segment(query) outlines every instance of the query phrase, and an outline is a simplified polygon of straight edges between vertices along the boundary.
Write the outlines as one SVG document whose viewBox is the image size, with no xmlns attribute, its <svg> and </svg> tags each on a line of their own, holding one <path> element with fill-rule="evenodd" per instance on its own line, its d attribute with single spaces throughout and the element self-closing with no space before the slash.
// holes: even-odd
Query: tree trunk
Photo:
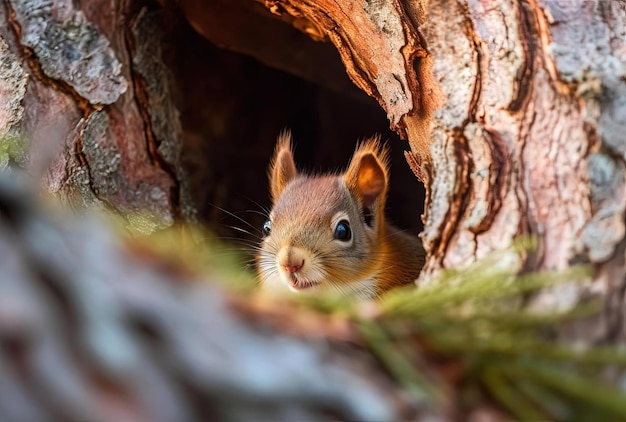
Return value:
<svg viewBox="0 0 626 422">
<path fill-rule="evenodd" d="M 181 134 L 178 112 L 171 101 L 166 71 L 160 60 L 159 41 L 155 33 L 126 2 L 104 2 L 36 1 L 4 1 L 0 12 L 3 62 L 13 69 L 13 79 L 3 79 L 5 92 L 13 98 L 4 127 L 27 138 L 30 142 L 30 160 L 27 166 L 35 173 L 45 173 L 44 187 L 75 204 L 109 208 L 124 214 L 141 211 L 153 214 L 161 225 L 169 225 L 176 218 L 190 218 L 193 214 L 193 207 L 188 197 L 187 183 L 180 164 Z M 28 73 L 28 85 L 25 91 L 22 81 Z M 125 22 L 126 16 L 136 16 L 132 22 Z"/>
<path fill-rule="evenodd" d="M 626 120 L 626 38 L 624 32 L 626 5 L 622 2 L 593 2 L 513 1 L 494 3 L 478 1 L 389 2 L 276 0 L 265 2 L 271 10 L 289 20 L 307 20 L 305 31 L 326 35 L 340 51 L 346 70 L 355 84 L 378 100 L 396 131 L 409 140 L 408 163 L 427 187 L 425 225 L 422 238 L 429 257 L 420 278 L 423 282 L 443 268 L 461 268 L 494 252 L 511 246 L 518 236 L 531 236 L 539 246 L 520 263 L 525 270 L 563 269 L 580 262 L 591 263 L 598 269 L 593 281 L 579 288 L 563 287 L 541 295 L 536 301 L 571 306 L 592 291 L 607 300 L 606 319 L 585 336 L 587 341 L 623 337 L 624 248 L 626 193 L 624 163 Z"/>
<path fill-rule="evenodd" d="M 269 82 L 267 88 L 249 78 L 259 66 L 237 56 L 218 56 L 213 50 L 185 44 L 195 36 L 183 31 L 177 13 L 182 13 L 197 32 L 218 45 L 237 51 L 307 82 L 303 85 L 284 73 L 274 77 L 291 81 L 284 90 L 290 94 L 326 89 L 305 112 L 327 108 L 338 98 L 357 116 L 332 128 L 336 133 L 350 124 L 370 128 L 369 105 L 362 92 L 374 98 L 387 115 L 391 128 L 410 145 L 405 160 L 426 189 L 422 239 L 429 256 L 417 284 L 425 285 L 445 269 L 460 269 L 513 245 L 519 236 L 536 239 L 537 249 L 513 254 L 500 264 L 524 273 L 547 269 L 564 270 L 577 263 L 590 263 L 595 271 L 586 283 L 554 286 L 533 297 L 531 305 L 568 308 L 596 295 L 603 301 L 604 313 L 581 330 L 566 333 L 582 344 L 624 341 L 626 166 L 626 5 L 622 2 L 485 1 L 243 0 L 161 0 L 159 5 L 138 0 L 3 0 L 0 11 L 0 168 L 13 164 L 26 168 L 47 190 L 74 207 L 104 208 L 121 214 L 143 231 L 172 225 L 175 220 L 212 219 L 205 202 L 233 201 L 237 187 L 252 184 L 256 192 L 265 192 L 265 169 L 275 135 L 293 110 Z M 214 384 L 206 384 L 211 369 L 183 353 L 194 335 L 177 333 L 161 318 L 162 326 L 145 326 L 142 319 L 123 326 L 121 335 L 157 343 L 155 360 L 138 370 L 144 382 L 155 375 L 160 393 L 184 413 L 185 400 L 200 401 L 228 385 L 232 389 L 212 400 L 230 403 L 253 378 L 231 383 L 232 371 Z M 39 226 L 18 222 L 23 207 L 12 208 L 9 194 L 0 210 L 0 243 L 7 265 L 19 262 L 12 270 L 29 283 L 45 286 L 71 317 L 90 296 L 73 285 L 62 284 L 73 272 L 42 260 L 29 228 Z M 236 312 L 217 303 L 208 304 L 206 314 L 188 299 L 160 303 L 168 291 L 161 286 L 146 310 L 152 317 L 166 311 L 180 316 L 176 324 L 195 318 L 215 322 L 216 333 L 232 329 L 270 355 L 281 347 L 263 338 L 284 332 L 287 343 L 306 349 L 297 339 L 306 330 L 274 324 L 271 330 L 249 330 L 253 320 L 273 314 L 243 300 Z M 348 418 L 363 417 L 350 392 L 333 401 L 322 381 L 309 403 L 306 388 L 293 393 L 301 407 L 282 406 L 281 396 L 268 394 L 281 408 L 264 408 L 262 387 L 244 391 L 248 405 L 235 417 L 245 421 L 246 411 L 268 410 L 267 417 L 296 415 L 316 418 L 330 415 Z M 374 363 L 362 375 L 341 377 L 355 369 L 343 359 L 360 337 L 350 336 L 329 354 L 341 361 L 338 371 L 320 364 L 346 388 L 377 374 L 360 397 L 383 397 L 388 374 Z M 130 393 L 97 371 L 98 365 L 90 361 L 72 375 L 103 395 L 96 408 L 109 400 L 148 400 L 139 389 Z M 122 314 L 142 314 L 132 286 L 113 285 L 110 304 L 120 299 Z M 62 405 L 71 395 L 73 406 L 81 406 L 80 395 L 71 389 L 41 400 L 63 418 L 69 415 Z M 369 415 L 398 417 L 397 400 L 403 395 L 396 387 Z M 457 365 L 439 362 L 431 368 L 451 391 L 459 378 Z M 316 377 L 315 372 L 300 374 L 296 369 L 286 375 L 283 393 Z M 144 419 L 161 408 L 143 402 L 137 415 L 133 403 L 121 404 L 122 411 Z M 418 409 L 418 414 L 450 415 L 450 402 Z M 21 337 L 7 346 L 10 353 L 38 348 Z M 102 279 L 121 277 L 128 263 L 120 259 Z M 24 243 L 11 261 L 7 232 Z M 116 358 L 93 352 L 103 345 L 87 345 L 92 360 Z M 70 323 L 68 342 L 94 341 L 76 334 Z M 223 97 L 200 96 L 208 85 Z M 83 269 L 86 275 L 98 263 L 87 258 Z M 135 214 L 151 214 L 153 227 Z M 420 200 L 417 186 L 406 202 Z M 117 370 L 113 361 L 104 362 L 105 371 Z M 209 62 L 210 74 L 198 66 L 203 59 Z M 215 407 L 224 416 L 238 409 Z M 333 157 L 339 146 L 320 150 Z M 177 388 L 184 390 L 186 399 L 178 403 Z M 359 350 L 357 359 L 367 361 L 369 353 Z M 218 302 L 223 298 L 217 290 L 208 294 Z M 322 318 L 319 327 L 332 327 L 333 322 Z M 34 300 L 29 306 L 37 309 L 47 303 Z M 215 368 L 234 361 L 215 359 Z M 15 396 L 27 401 L 29 395 L 19 390 Z M 0 338 L 11 330 L 0 324 Z M 323 353 L 313 353 L 313 360 L 323 361 Z M 32 321 L 48 321 L 45 312 Z M 77 317 L 98 318 L 86 311 Z M 89 414 L 89 405 L 74 414 Z M 138 270 L 137 279 L 151 278 Z M 261 101 L 249 98 L 260 92 Z"/>
</svg>

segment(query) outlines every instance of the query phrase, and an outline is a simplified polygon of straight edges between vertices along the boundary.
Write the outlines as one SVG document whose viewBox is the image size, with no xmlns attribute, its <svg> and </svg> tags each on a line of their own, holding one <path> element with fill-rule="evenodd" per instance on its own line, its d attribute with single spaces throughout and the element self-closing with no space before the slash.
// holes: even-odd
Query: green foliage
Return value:
<svg viewBox="0 0 626 422">
<path fill-rule="evenodd" d="M 609 383 L 606 376 L 609 371 L 619 373 L 626 364 L 626 353 L 615 347 L 592 347 L 584 350 L 557 340 L 553 329 L 594 316 L 599 310 L 598 304 L 590 304 L 565 312 L 532 312 L 522 307 L 528 295 L 537 290 L 558 284 L 589 280 L 591 276 L 589 267 L 578 267 L 562 272 L 546 272 L 516 276 L 505 269 L 498 269 L 495 258 L 486 260 L 460 272 L 447 272 L 423 288 L 395 291 L 384 297 L 381 305 L 384 310 L 381 317 L 374 321 L 360 320 L 359 325 L 368 346 L 416 399 L 423 400 L 424 393 L 436 402 L 441 398 L 437 388 L 421 377 L 416 369 L 418 361 L 433 360 L 458 367 L 458 387 L 469 392 L 461 397 L 475 397 L 478 390 L 484 398 L 493 400 L 513 415 L 516 420 L 626 420 L 626 394 L 620 388 Z M 418 352 L 415 346 L 407 353 L 407 344 L 420 345 Z"/>
<path fill-rule="evenodd" d="M 528 241 L 461 270 L 444 271 L 424 286 L 399 289 L 390 292 L 377 303 L 373 312 L 367 305 L 336 296 L 322 295 L 297 296 L 293 301 L 322 313 L 342 314 L 353 322 L 360 332 L 365 347 L 371 351 L 395 379 L 416 402 L 440 405 L 446 401 L 443 384 L 448 383 L 458 390 L 459 406 L 470 409 L 481 401 L 497 404 L 517 420 L 605 421 L 626 420 L 626 394 L 616 382 L 626 364 L 626 353 L 618 347 L 606 346 L 579 347 L 558 339 L 555 329 L 579 323 L 598 316 L 600 303 L 588 303 L 566 311 L 532 311 L 525 305 L 538 290 L 591 280 L 591 267 L 581 266 L 558 272 L 554 271 L 516 275 L 515 256 L 529 249 Z M 452 366 L 458 374 L 447 380 L 430 378 L 433 373 L 444 373 Z"/>
<path fill-rule="evenodd" d="M 136 247 L 145 249 L 158 256 L 160 261 L 168 261 L 171 266 L 187 273 L 195 279 L 205 279 L 222 284 L 230 290 L 241 292 L 251 292 L 257 285 L 254 273 L 249 269 L 251 261 L 240 249 L 224 243 L 212 233 L 201 226 L 188 223 L 175 225 L 166 229 L 160 229 L 157 220 L 149 215 L 135 214 L 126 214 L 123 219 L 110 215 L 114 222 L 113 227 L 117 228 L 121 236 L 127 238 L 130 243 Z"/>
<path fill-rule="evenodd" d="M 524 306 L 538 290 L 591 279 L 591 268 L 582 266 L 559 272 L 546 272 L 516 275 L 516 257 L 529 249 L 528 244 L 500 253 L 462 270 L 445 271 L 419 288 L 411 287 L 391 291 L 376 303 L 361 303 L 336 295 L 290 295 L 279 299 L 310 310 L 347 319 L 356 327 L 365 347 L 383 364 L 391 375 L 417 403 L 439 406 L 446 402 L 445 392 L 456 389 L 459 407 L 470 409 L 483 402 L 495 403 L 517 420 L 557 420 L 566 421 L 589 420 L 626 420 L 626 395 L 615 382 L 611 384 L 606 374 L 620 375 L 626 363 L 626 353 L 615 346 L 582 348 L 558 340 L 554 328 L 579 323 L 598 314 L 600 307 L 598 303 L 589 303 L 567 311 L 531 311 Z M 252 272 L 242 272 L 241 254 L 222 244 L 200 229 L 184 227 L 159 232 L 143 239 L 167 255 L 174 255 L 186 266 L 210 275 L 217 280 L 228 280 L 230 286 L 248 293 L 256 286 Z M 452 367 L 454 375 L 446 375 Z"/>
</svg>

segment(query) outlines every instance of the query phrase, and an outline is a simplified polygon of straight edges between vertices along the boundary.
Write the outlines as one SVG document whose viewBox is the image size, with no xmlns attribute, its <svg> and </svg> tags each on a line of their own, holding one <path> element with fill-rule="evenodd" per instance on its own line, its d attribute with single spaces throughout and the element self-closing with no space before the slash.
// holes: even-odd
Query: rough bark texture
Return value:
<svg viewBox="0 0 626 422">
<path fill-rule="evenodd" d="M 285 308 L 263 307 L 236 299 L 175 265 L 163 272 L 163 264 L 130 245 L 121 244 L 97 219 L 50 217 L 50 210 L 39 206 L 24 194 L 29 189 L 4 176 L 0 177 L 0 291 L 0 419 L 8 421 L 61 420 L 107 421 L 280 420 L 367 420 L 376 421 L 405 419 L 410 415 L 433 416 L 443 409 L 409 406 L 399 390 L 366 351 L 357 346 L 360 337 L 350 322 Z"/>
<path fill-rule="evenodd" d="M 406 156 L 418 175 L 430 185 L 423 241 L 430 254 L 421 280 L 443 268 L 459 268 L 511 244 L 516 236 L 529 235 L 539 240 L 539 250 L 525 260 L 527 269 L 564 269 L 576 260 L 596 263 L 600 274 L 593 286 L 609 298 L 623 290 L 623 253 L 618 246 L 624 239 L 624 212 L 626 205 L 624 178 L 625 49 L 624 28 L 626 6 L 619 2 L 535 2 L 435 1 L 412 10 L 400 2 L 328 2 L 274 1 L 264 2 L 274 13 L 290 15 L 290 19 L 308 19 L 318 33 L 326 34 L 338 48 L 349 74 L 356 85 L 379 100 L 393 125 L 407 135 L 414 154 Z M 424 156 L 428 145 L 415 126 L 427 131 L 439 87 L 446 101 L 434 114 L 431 140 L 432 168 L 415 156 Z M 579 301 L 581 291 L 546 293 L 540 300 L 569 306 Z M 615 327 L 603 326 L 595 333 L 599 338 L 615 331 Z"/>
<path fill-rule="evenodd" d="M 557 290 L 541 295 L 538 302 L 569 306 L 578 302 L 589 288 L 600 294 L 610 303 L 623 301 L 624 267 L 623 253 L 625 196 L 624 153 L 626 65 L 624 29 L 626 6 L 620 2 L 490 2 L 472 1 L 464 2 L 431 2 L 428 21 L 421 29 L 434 60 L 433 74 L 448 99 L 435 115 L 433 134 L 433 177 L 423 239 L 430 254 L 424 277 L 442 268 L 455 268 L 483 257 L 495 249 L 508 246 L 517 235 L 531 235 L 539 241 L 539 250 L 525 261 L 528 269 L 562 269 L 576 262 L 591 262 L 597 266 L 598 274 L 594 282 L 579 289 Z M 615 336 L 621 329 L 621 310 L 613 305 L 606 315 L 613 315 L 585 335 L 587 341 Z"/>
<path fill-rule="evenodd" d="M 0 35 L 15 57 L 13 64 L 31 76 L 21 104 L 26 111 L 18 123 L 22 133 L 31 143 L 31 171 L 46 173 L 44 187 L 75 204 L 110 208 L 122 213 L 149 212 L 155 216 L 160 225 L 169 225 L 175 217 L 193 218 L 194 210 L 190 201 L 186 179 L 180 163 L 181 140 L 180 125 L 168 88 L 169 81 L 158 51 L 158 38 L 142 15 L 122 26 L 124 16 L 130 15 L 130 5 L 122 1 L 116 9 L 107 1 L 83 2 L 41 0 L 23 1 L 5 0 L 0 11 Z M 151 48 L 151 54 L 145 55 L 145 48 Z"/>
<path fill-rule="evenodd" d="M 422 238 L 429 257 L 418 284 L 445 268 L 457 269 L 510 245 L 520 234 L 538 239 L 538 249 L 517 261 L 523 270 L 563 269 L 575 262 L 591 263 L 598 270 L 590 283 L 555 287 L 534 298 L 535 305 L 571 306 L 591 295 L 600 295 L 606 307 L 602 317 L 569 334 L 582 343 L 624 340 L 626 169 L 626 5 L 620 1 L 477 0 L 455 1 L 276 0 L 256 1 L 162 0 L 162 7 L 181 11 L 198 32 L 215 43 L 250 56 L 327 89 L 302 114 L 318 113 L 323 124 L 347 108 L 356 115 L 369 110 L 356 87 L 376 100 L 396 132 L 410 144 L 405 160 L 428 189 Z M 226 304 L 221 292 L 209 288 L 197 298 L 170 286 L 161 274 L 133 266 L 100 230 L 67 224 L 59 228 L 31 210 L 9 188 L 0 217 L 1 283 L 12 295 L 0 314 L 1 372 L 12 377 L 0 396 L 0 406 L 10 419 L 41 419 L 42 411 L 65 419 L 78 417 L 184 420 L 190 408 L 202 415 L 248 420 L 251 412 L 287 419 L 323 417 L 393 419 L 399 416 L 394 400 L 402 394 L 395 390 L 384 399 L 388 380 L 374 363 L 361 373 L 345 358 L 345 350 L 320 351 L 285 333 L 292 327 L 259 327 L 250 320 L 267 314 L 249 310 L 248 321 Z M 141 211 L 156 217 L 157 226 L 169 226 L 176 218 L 193 219 L 196 209 L 217 198 L 230 197 L 244 185 L 261 186 L 272 143 L 293 105 L 276 94 L 273 83 L 250 81 L 265 71 L 239 57 L 218 57 L 213 50 L 188 48 L 192 54 L 204 53 L 225 79 L 205 77 L 197 56 L 188 64 L 162 40 L 173 15 L 155 13 L 158 4 L 131 0 L 1 0 L 0 11 L 0 153 L 18 138 L 29 143 L 9 156 L 42 180 L 44 187 L 74 206 L 104 207 L 128 216 Z M 270 392 L 255 378 L 239 378 L 241 362 L 251 362 L 250 374 L 271 362 L 286 373 L 270 375 L 285 382 Z M 282 349 L 317 364 L 283 368 Z M 290 80 L 283 94 L 315 90 L 282 74 L 274 78 Z M 38 248 L 42 237 L 58 248 L 60 261 Z M 322 147 L 316 152 L 343 163 L 336 149 Z M 256 356 L 231 355 L 244 342 Z M 138 347 L 151 357 L 146 363 L 133 354 Z M 243 102 L 231 101 L 229 89 L 247 99 Z M 8 167 L 9 154 L 0 154 L 0 168 Z M 155 389 L 145 393 L 131 377 Z M 223 333 L 234 334 L 225 350 Z M 268 103 L 282 112 L 260 111 Z M 202 327 L 196 331 L 179 330 L 189 324 Z M 370 130 L 369 115 L 358 124 Z M 235 400 L 248 403 L 243 407 L 228 406 Z M 342 363 L 319 363 L 330 356 Z M 196 332 L 212 333 L 206 338 L 195 338 Z M 77 366 L 69 365 L 68 356 L 77 357 Z M 108 349 L 111 340 L 124 347 Z M 17 414 L 27 407 L 34 413 Z"/>
</svg>

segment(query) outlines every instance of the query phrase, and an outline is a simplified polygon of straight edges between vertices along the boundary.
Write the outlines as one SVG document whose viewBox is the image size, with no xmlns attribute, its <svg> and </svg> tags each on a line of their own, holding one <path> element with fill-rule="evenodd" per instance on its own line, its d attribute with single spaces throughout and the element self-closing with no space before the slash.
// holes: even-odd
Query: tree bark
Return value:
<svg viewBox="0 0 626 422">
<path fill-rule="evenodd" d="M 412 150 L 406 157 L 417 176 L 426 183 L 428 193 L 422 238 L 429 257 L 420 278 L 423 282 L 443 268 L 461 268 L 500 249 L 510 247 L 518 236 L 530 236 L 538 241 L 538 249 L 519 262 L 525 270 L 564 269 L 577 262 L 589 262 L 598 269 L 593 282 L 567 292 L 560 288 L 542 295 L 537 301 L 572 306 L 591 292 L 602 296 L 609 307 L 606 318 L 589 336 L 588 341 L 623 335 L 624 247 L 624 213 L 626 205 L 624 178 L 626 63 L 624 28 L 626 7 L 622 2 L 592 2 L 512 1 L 496 3 L 483 1 L 389 2 L 276 0 L 265 2 L 268 8 L 288 20 L 307 20 L 312 28 L 309 32 L 324 34 L 337 46 L 352 82 L 379 101 L 395 130 L 408 139 Z"/>
<path fill-rule="evenodd" d="M 568 308 L 596 295 L 603 301 L 604 313 L 580 329 L 565 333 L 585 345 L 601 342 L 624 342 L 626 167 L 626 4 L 614 1 L 555 2 L 546 0 L 467 1 L 248 0 L 235 3 L 221 1 L 179 0 L 175 3 L 199 33 L 218 43 L 347 96 L 359 97 L 354 86 L 375 99 L 387 115 L 392 128 L 410 144 L 405 160 L 427 189 L 422 239 L 429 256 L 417 284 L 425 284 L 444 269 L 460 270 L 498 250 L 510 248 L 519 236 L 535 238 L 538 246 L 501 263 L 522 272 L 567 268 L 576 263 L 590 263 L 596 272 L 586 283 L 554 286 L 533 297 L 531 305 Z M 177 219 L 193 220 L 198 204 L 192 200 L 192 182 L 181 157 L 189 142 L 183 134 L 176 96 L 180 95 L 164 58 L 163 28 L 169 23 L 149 13 L 156 6 L 128 0 L 4 0 L 0 5 L 0 167 L 7 167 L 11 160 L 42 180 L 43 187 L 73 206 L 107 208 L 132 219 L 134 212 L 153 215 L 156 227 L 170 226 Z M 6 258 L 12 254 L 7 233 L 26 239 L 15 260 L 5 259 L 16 278 L 61 294 L 59 307 L 75 313 L 90 296 L 63 302 L 81 289 L 61 283 L 73 280 L 71 271 L 55 262 L 43 263 L 28 229 L 38 224 L 17 224 L 19 212 L 4 206 L 0 242 Z M 189 333 L 180 336 L 157 316 L 157 332 L 167 336 L 163 349 L 174 348 L 176 353 L 156 359 L 174 359 L 179 366 L 170 375 L 192 398 L 221 389 L 224 384 L 206 385 L 206 378 L 195 379 L 193 357 L 185 354 Z M 43 401 L 63 418 L 62 398 L 71 397 L 80 414 L 99 414 L 103 402 L 121 397 L 140 400 L 140 390 L 124 396 L 110 379 L 101 379 L 89 361 L 70 384 L 88 383 L 96 391 L 107 390 L 93 408 L 83 404 L 74 389 Z M 284 327 L 262 334 L 248 331 L 253 324 L 214 302 L 205 315 L 193 304 L 202 321 L 217 321 L 215 331 L 234 329 L 270 355 L 281 347 L 264 338 L 289 329 Z M 305 388 L 298 393 L 304 404 L 297 414 L 320 418 L 327 409 L 347 418 L 362 416 L 346 388 L 334 403 L 322 383 L 311 415 Z M 364 396 L 384 396 L 385 372 L 375 365 L 364 371 L 377 377 Z M 113 286 L 132 314 L 141 306 L 132 285 Z M 148 307 L 154 315 L 192 306 L 189 299 Z M 392 403 L 402 394 L 395 389 L 373 415 L 400 415 Z M 107 371 L 119 370 L 101 345 L 88 344 L 95 360 L 104 359 Z M 294 30 L 282 25 L 264 33 L 265 25 L 281 24 L 280 19 L 302 32 L 286 41 L 283 50 L 266 45 L 279 42 Z M 223 131 L 224 120 L 237 112 L 199 116 L 211 120 L 217 132 Z M 340 65 L 327 43 L 335 46 L 352 85 L 334 75 Z M 317 374 L 286 375 L 285 390 Z M 46 330 L 46 313 L 33 316 L 33 330 Z M 253 409 L 260 410 L 258 391 L 245 391 Z M 291 407 L 270 408 L 268 417 L 290 415 Z M 138 369 L 145 381 L 160 370 L 149 365 Z M 137 418 L 159 414 L 159 408 L 145 405 Z M 234 385 L 225 401 L 232 400 L 250 380 Z M 235 152 L 247 158 L 258 156 L 260 147 Z M 163 382 L 165 398 L 173 403 L 179 398 Z M 123 324 L 116 332 L 134 338 L 131 328 Z M 85 275 L 101 262 L 85 260 Z M 253 120 L 244 115 L 230 125 L 242 125 Z M 346 386 L 368 378 L 347 376 Z M 47 302 L 33 301 L 25 308 L 38 309 Z M 73 336 L 68 341 L 93 341 L 92 337 Z M 241 36 L 252 27 L 260 38 Z M 10 347 L 31 347 L 21 338 Z M 155 327 L 138 327 L 149 338 Z M 122 411 L 133 414 L 134 405 L 125 403 Z M 101 318 L 83 310 L 82 319 Z M 285 337 L 307 351 L 290 333 Z M 30 260 L 39 271 L 29 276 Z M 50 266 L 62 275 L 45 275 Z M 159 289 L 155 302 L 167 296 Z M 339 371 L 352 366 L 342 360 Z M 14 396 L 29 400 L 21 390 Z M 239 176 L 260 179 L 257 173 Z M 138 280 L 151 277 L 138 271 Z M 91 237 L 89 229 L 78 236 Z M 184 403 L 168 409 L 185 409 Z M 216 12 L 229 18 L 221 22 Z M 331 355 L 345 356 L 342 349 Z"/>
<path fill-rule="evenodd" d="M 486 2 L 470 2 L 466 6 L 453 2 L 432 2 L 428 22 L 422 29 L 435 63 L 433 72 L 449 100 L 436 114 L 432 146 L 434 170 L 424 240 L 431 252 L 425 274 L 430 274 L 441 268 L 455 268 L 483 257 L 495 249 L 506 247 L 519 235 L 529 235 L 538 240 L 538 249 L 525 260 L 526 269 L 563 269 L 577 262 L 589 262 L 598 269 L 590 284 L 547 292 L 536 300 L 566 307 L 577 303 L 591 292 L 603 298 L 607 306 L 606 319 L 583 335 L 588 342 L 610 339 L 623 341 L 623 300 L 624 276 L 624 210 L 626 205 L 623 155 L 626 105 L 625 56 L 623 30 L 626 19 L 626 6 L 619 2 L 501 2 L 496 9 Z"/>
<path fill-rule="evenodd" d="M 121 213 L 147 212 L 155 216 L 161 226 L 167 226 L 176 218 L 192 218 L 194 211 L 188 196 L 187 183 L 180 163 L 181 133 L 178 112 L 173 105 L 165 68 L 160 61 L 158 33 L 146 23 L 136 11 L 134 21 L 126 22 L 124 17 L 133 15 L 129 3 L 122 2 L 22 1 L 3 1 L 0 18 L 5 62 L 29 75 L 27 90 L 19 90 L 20 85 L 10 81 L 7 90 L 17 96 L 22 107 L 16 109 L 10 124 L 30 141 L 31 172 L 45 174 L 44 187 L 74 204 L 111 209 Z"/>
<path fill-rule="evenodd" d="M 0 180 L 0 290 L 0 419 L 18 421 L 49 420 L 174 421 L 211 420 L 325 420 L 330 417 L 346 420 L 392 420 L 434 416 L 446 410 L 425 402 L 417 406 L 403 398 L 402 392 L 364 348 L 358 332 L 350 321 L 299 310 L 292 305 L 278 307 L 236 297 L 191 273 L 173 260 L 166 272 L 162 256 L 152 255 L 138 244 L 120 242 L 102 222 L 92 218 L 50 217 L 49 212 L 28 195 L 29 186 L 1 175 Z"/>
</svg>

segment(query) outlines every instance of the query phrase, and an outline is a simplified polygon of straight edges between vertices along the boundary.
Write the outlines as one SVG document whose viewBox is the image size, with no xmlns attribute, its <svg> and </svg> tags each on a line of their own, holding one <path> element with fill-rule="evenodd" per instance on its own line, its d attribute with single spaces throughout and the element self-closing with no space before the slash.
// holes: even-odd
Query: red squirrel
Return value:
<svg viewBox="0 0 626 422">
<path fill-rule="evenodd" d="M 269 175 L 272 209 L 262 228 L 264 236 L 257 257 L 257 272 L 263 286 L 269 288 L 287 288 L 295 292 L 325 288 L 366 299 L 376 297 L 392 288 L 412 283 L 417 278 L 424 263 L 425 254 L 420 240 L 397 229 L 385 220 L 384 211 L 389 180 L 389 151 L 377 137 L 362 142 L 356 149 L 347 170 L 343 174 L 309 175 L 298 172 L 293 157 L 290 132 L 283 132 L 279 137 L 269 169 Z"/>
</svg>

